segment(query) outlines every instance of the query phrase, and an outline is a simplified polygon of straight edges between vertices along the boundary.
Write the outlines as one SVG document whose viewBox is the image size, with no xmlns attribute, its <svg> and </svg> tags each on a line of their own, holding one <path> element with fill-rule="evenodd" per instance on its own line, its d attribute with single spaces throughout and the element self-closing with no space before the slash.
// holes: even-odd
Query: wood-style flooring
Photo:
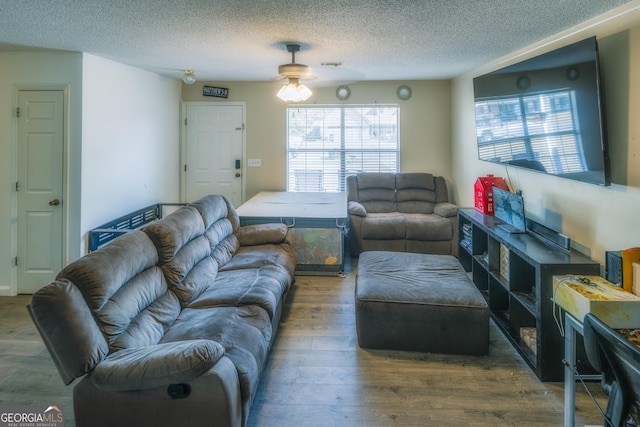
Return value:
<svg viewBox="0 0 640 427">
<path fill-rule="evenodd" d="M 541 383 L 495 325 L 490 326 L 490 355 L 481 357 L 366 350 L 358 347 L 355 328 L 354 305 L 355 267 L 347 264 L 346 277 L 298 276 L 293 288 L 248 421 L 249 427 L 352 426 L 563 426 L 563 383 Z M 31 296 L 23 295 L 15 297 L 0 297 L 0 405 L 58 405 L 63 408 L 66 427 L 74 427 L 71 387 L 64 386 L 25 308 Z M 578 384 L 576 426 L 603 425 L 602 418 L 582 387 Z M 604 398 L 597 383 L 589 383 L 590 388 L 602 402 Z"/>
</svg>

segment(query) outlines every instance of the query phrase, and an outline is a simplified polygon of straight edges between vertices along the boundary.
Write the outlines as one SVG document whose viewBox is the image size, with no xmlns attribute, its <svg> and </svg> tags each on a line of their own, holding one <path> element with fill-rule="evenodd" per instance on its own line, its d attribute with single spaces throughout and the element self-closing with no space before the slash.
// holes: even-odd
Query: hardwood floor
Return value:
<svg viewBox="0 0 640 427">
<path fill-rule="evenodd" d="M 293 288 L 248 421 L 248 426 L 368 426 L 563 426 L 563 383 L 541 383 L 492 322 L 491 327 L 490 355 L 483 357 L 363 350 L 357 346 L 353 301 L 356 268 L 347 265 L 346 277 L 298 276 Z M 70 387 L 64 386 L 25 308 L 30 296 L 0 297 L 0 405 L 56 404 L 63 408 L 66 427 L 74 426 Z M 576 425 L 602 425 L 602 420 L 583 388 L 578 385 Z M 590 388 L 603 401 L 604 397 L 597 383 L 589 383 Z"/>
</svg>

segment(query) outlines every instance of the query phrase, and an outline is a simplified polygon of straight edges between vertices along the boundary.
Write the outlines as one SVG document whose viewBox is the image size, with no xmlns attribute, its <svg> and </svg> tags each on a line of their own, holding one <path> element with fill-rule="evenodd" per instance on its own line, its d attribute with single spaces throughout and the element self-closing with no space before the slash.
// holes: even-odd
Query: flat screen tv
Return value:
<svg viewBox="0 0 640 427">
<path fill-rule="evenodd" d="M 515 166 L 576 180 L 602 185 L 609 185 L 609 163 L 605 133 L 597 45 L 595 36 L 478 77 L 473 78 L 478 154 L 480 160 Z"/>
</svg>

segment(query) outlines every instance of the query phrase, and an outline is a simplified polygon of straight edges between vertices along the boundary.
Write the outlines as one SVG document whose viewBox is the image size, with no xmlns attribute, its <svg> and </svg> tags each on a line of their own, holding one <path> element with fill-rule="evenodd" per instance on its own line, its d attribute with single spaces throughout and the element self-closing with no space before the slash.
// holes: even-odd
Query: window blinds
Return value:
<svg viewBox="0 0 640 427">
<path fill-rule="evenodd" d="M 362 172 L 399 172 L 399 105 L 287 105 L 287 191 L 318 192 L 344 191 L 346 176 Z"/>
</svg>

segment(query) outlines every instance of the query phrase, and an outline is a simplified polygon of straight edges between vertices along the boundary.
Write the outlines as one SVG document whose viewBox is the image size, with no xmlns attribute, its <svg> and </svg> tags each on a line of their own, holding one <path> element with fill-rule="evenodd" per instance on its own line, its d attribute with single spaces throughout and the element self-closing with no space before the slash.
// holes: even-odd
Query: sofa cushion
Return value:
<svg viewBox="0 0 640 427">
<path fill-rule="evenodd" d="M 227 218 L 229 213 L 227 204 L 223 196 L 214 194 L 205 196 L 194 202 L 189 204 L 199 212 L 202 217 L 205 229 L 208 229 L 212 224 L 221 219 Z"/>
<path fill-rule="evenodd" d="M 284 296 L 291 284 L 290 276 L 284 268 L 277 266 L 265 266 L 258 269 L 231 270 L 219 273 L 214 284 L 207 289 L 202 295 L 190 304 L 189 308 L 225 306 L 237 307 L 255 305 L 261 307 L 269 314 L 269 318 L 273 319 Z"/>
<path fill-rule="evenodd" d="M 436 200 L 435 184 L 433 175 L 425 173 L 402 173 L 396 175 L 396 180 L 397 192 L 396 196 L 397 202 L 397 211 L 405 213 L 420 213 L 429 214 L 433 213 Z"/>
<path fill-rule="evenodd" d="M 445 202 L 440 202 L 435 205 L 434 209 L 434 213 L 443 217 L 451 218 L 457 216 L 457 210 L 458 210 L 457 206 L 451 203 Z"/>
<path fill-rule="evenodd" d="M 95 312 L 102 330 L 107 337 L 112 351 L 133 347 L 156 344 L 162 337 L 166 328 L 170 326 L 179 314 L 181 307 L 177 296 L 169 290 L 160 268 L 155 267 L 140 274 L 130 281 L 123 285 L 120 291 L 112 296 L 108 303 L 100 310 Z"/>
<path fill-rule="evenodd" d="M 357 201 L 361 203 L 367 212 L 375 213 L 382 212 L 388 212 L 395 211 L 396 195 L 395 179 L 394 174 L 380 173 L 367 173 L 358 175 L 357 182 Z"/>
<path fill-rule="evenodd" d="M 366 218 L 362 218 L 361 233 L 362 239 L 378 239 L 382 240 L 399 239 L 404 239 L 406 236 L 406 224 L 405 215 L 395 212 L 388 213 L 369 213 Z"/>
<path fill-rule="evenodd" d="M 124 284 L 145 270 L 154 267 L 158 260 L 157 254 L 154 246 L 147 236 L 142 231 L 135 231 L 124 234 L 99 250 L 88 254 L 66 266 L 57 276 L 57 278 L 66 278 L 80 287 L 87 300 L 87 304 L 94 310 L 100 309 Z"/>
<path fill-rule="evenodd" d="M 362 204 L 358 202 L 353 201 L 349 201 L 348 204 L 348 210 L 349 214 L 359 216 L 364 218 L 367 214 L 366 210 Z"/>
<path fill-rule="evenodd" d="M 283 268 L 289 275 L 288 281 L 293 277 L 296 266 L 296 253 L 291 245 L 263 244 L 265 245 L 247 246 L 243 246 L 238 249 L 233 258 L 219 270 L 223 271 L 245 269 L 258 269 L 267 266 L 277 266 Z"/>
<path fill-rule="evenodd" d="M 219 343 L 209 340 L 200 339 L 180 342 L 167 343 L 137 348 L 121 350 L 112 354 L 100 363 L 91 374 L 91 380 L 99 389 L 116 391 L 141 390 L 158 387 L 177 382 L 187 382 L 209 370 L 224 354 L 224 349 Z"/>
<path fill-rule="evenodd" d="M 441 217 L 437 215 L 415 214 L 405 214 L 406 234 L 406 238 L 410 240 L 434 241 L 451 240 L 453 237 L 453 227 L 450 221 L 446 218 Z"/>
<path fill-rule="evenodd" d="M 430 192 L 435 191 L 436 187 L 433 174 L 428 173 L 395 173 L 396 187 L 397 191 L 404 190 L 411 190 L 409 189 L 420 190 Z M 416 200 L 420 200 L 423 196 L 416 194 Z"/>
<path fill-rule="evenodd" d="M 184 206 L 166 217 L 145 227 L 143 230 L 153 242 L 156 247 L 159 257 L 160 265 L 173 258 L 182 247 L 195 238 L 202 235 L 205 230 L 203 219 L 199 212 L 193 206 Z"/>
<path fill-rule="evenodd" d="M 109 352 L 108 344 L 93 318 L 93 315 L 86 303 L 80 290 L 67 279 L 59 279 L 54 282 L 38 290 L 33 296 L 28 310 L 42 337 L 65 384 L 69 384 L 75 379 L 85 374 L 94 368 Z"/>
<path fill-rule="evenodd" d="M 240 246 L 249 246 L 267 244 L 278 244 L 284 242 L 288 230 L 286 225 L 282 223 L 268 223 L 266 224 L 260 224 L 244 226 L 238 228 L 236 233 Z"/>
<path fill-rule="evenodd" d="M 180 311 L 180 303 L 176 295 L 169 291 L 168 285 L 162 272 L 155 264 L 158 259 L 154 245 L 146 234 L 141 231 L 134 231 L 123 235 L 106 246 L 75 261 L 64 268 L 58 275 L 59 279 L 66 278 L 75 284 L 82 293 L 100 328 L 109 343 L 111 351 L 154 344 L 158 343 L 166 328 L 173 323 Z"/>
<path fill-rule="evenodd" d="M 202 260 L 209 257 L 210 253 L 210 247 L 207 239 L 203 236 L 199 236 L 189 242 L 177 250 L 174 256 L 166 260 L 162 267 L 164 273 L 170 286 L 176 286 L 180 284 L 191 270 L 197 264 Z"/>
<path fill-rule="evenodd" d="M 260 380 L 260 374 L 265 363 L 272 338 L 272 324 L 266 311 L 256 305 L 239 307 L 189 308 L 184 309 L 176 321 L 163 337 L 162 342 L 170 342 L 197 339 L 206 339 L 215 341 L 221 344 L 225 350 L 225 357 L 230 358 L 237 370 L 240 383 L 240 389 L 243 405 L 246 409 L 251 404 Z"/>
<path fill-rule="evenodd" d="M 183 307 L 184 307 L 199 297 L 216 279 L 218 271 L 218 263 L 211 257 L 206 257 L 199 262 L 192 268 L 188 271 L 186 275 L 172 290 L 179 298 Z"/>
</svg>

